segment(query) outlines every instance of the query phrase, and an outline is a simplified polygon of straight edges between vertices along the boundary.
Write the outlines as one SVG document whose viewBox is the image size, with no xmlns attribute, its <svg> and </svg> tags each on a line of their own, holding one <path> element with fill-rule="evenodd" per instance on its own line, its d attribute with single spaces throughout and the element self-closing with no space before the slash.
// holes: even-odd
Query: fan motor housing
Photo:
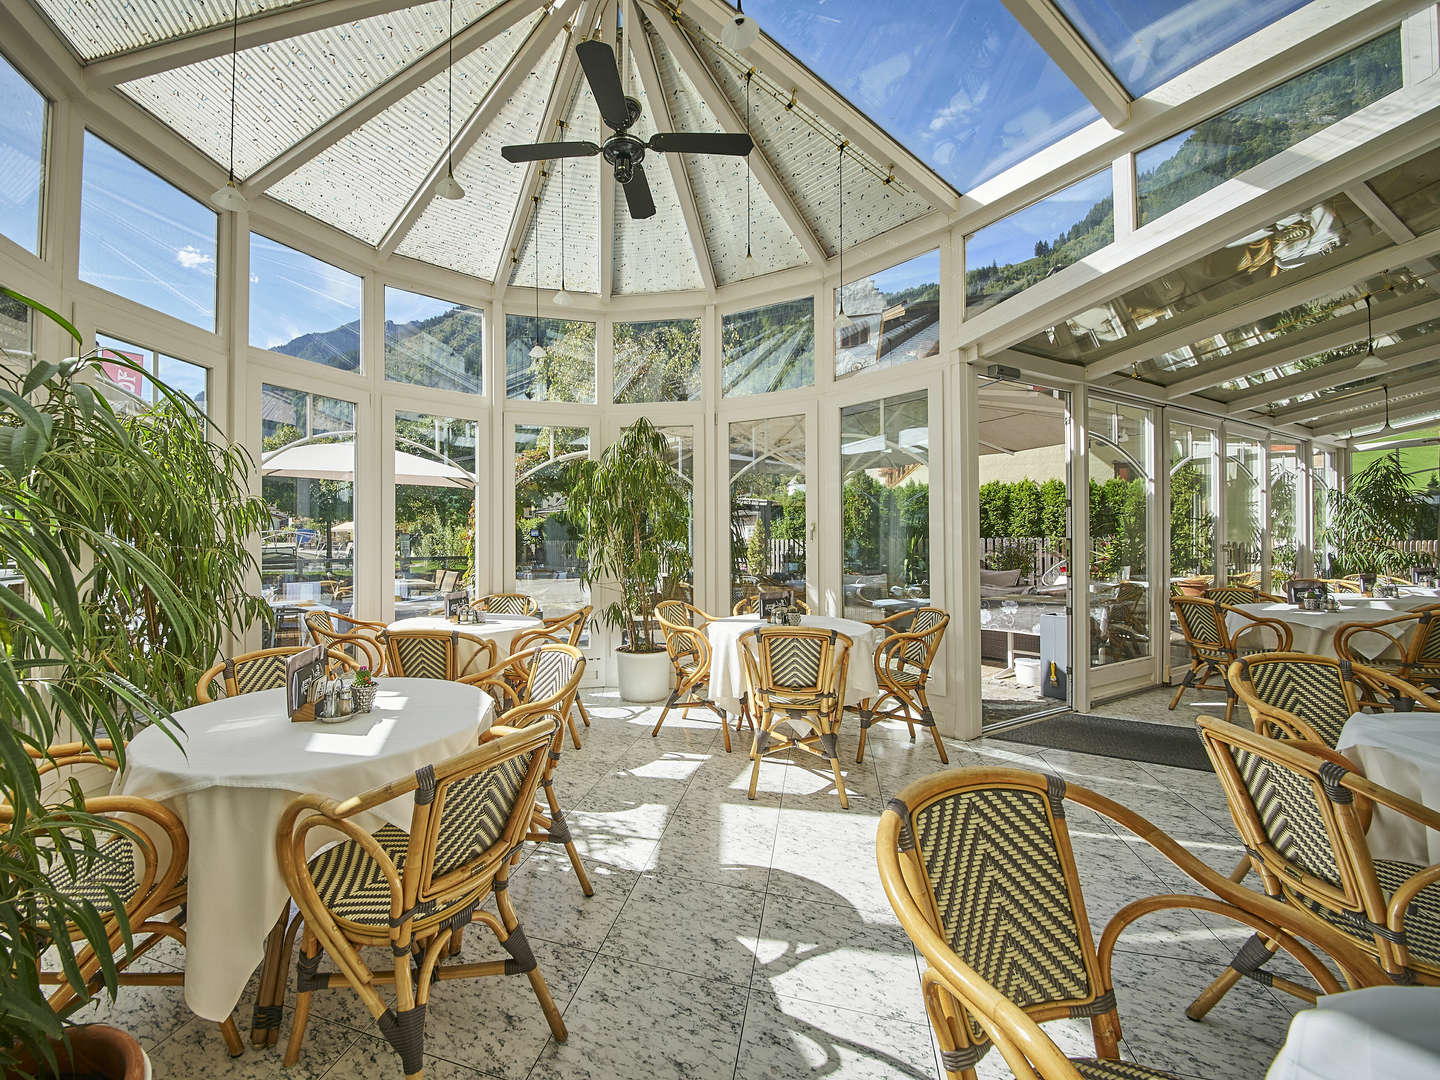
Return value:
<svg viewBox="0 0 1440 1080">
<path fill-rule="evenodd" d="M 602 148 L 603 157 L 614 168 L 617 181 L 623 184 L 628 183 L 633 174 L 634 168 L 642 162 L 645 156 L 646 144 L 636 137 L 627 133 L 617 133 L 606 140 Z"/>
</svg>

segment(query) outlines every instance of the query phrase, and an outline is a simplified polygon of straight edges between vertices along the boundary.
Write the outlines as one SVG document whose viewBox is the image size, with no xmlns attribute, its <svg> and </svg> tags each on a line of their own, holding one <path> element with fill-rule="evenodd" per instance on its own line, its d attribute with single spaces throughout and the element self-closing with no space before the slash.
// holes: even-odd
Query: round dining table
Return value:
<svg viewBox="0 0 1440 1080">
<path fill-rule="evenodd" d="M 741 699 L 746 692 L 745 676 L 739 650 L 739 639 L 746 632 L 765 623 L 758 615 L 719 617 L 706 624 L 704 631 L 711 647 L 710 697 L 729 713 L 739 712 Z M 800 625 L 833 629 L 851 638 L 853 650 L 848 669 L 846 703 L 851 704 L 876 697 L 879 692 L 873 661 L 874 652 L 882 640 L 883 630 L 865 622 L 828 616 L 803 615 Z"/>
<path fill-rule="evenodd" d="M 1336 655 L 1334 637 L 1336 630 L 1348 623 L 1378 623 L 1424 607 L 1440 604 L 1440 598 L 1433 595 L 1404 595 L 1393 598 L 1373 598 L 1352 594 L 1335 594 L 1340 611 L 1307 611 L 1288 603 L 1263 602 L 1232 605 L 1233 610 L 1227 613 L 1227 627 L 1233 634 L 1245 625 L 1247 616 L 1277 620 L 1288 625 L 1293 635 L 1292 651 L 1332 657 Z M 1394 651 L 1394 645 L 1379 635 L 1357 634 L 1351 641 L 1352 648 L 1367 659 L 1375 659 Z"/>
<path fill-rule="evenodd" d="M 190 1009 L 205 1020 L 227 1020 L 265 952 L 266 939 L 290 899 L 274 852 L 275 831 L 286 806 L 299 794 L 316 793 L 339 799 L 359 794 L 474 747 L 493 717 L 492 699 L 480 689 L 444 680 L 387 678 L 380 680 L 372 711 L 335 723 L 290 721 L 284 688 L 213 701 L 174 713 L 175 738 L 156 726 L 142 731 L 127 745 L 125 769 L 115 780 L 113 793 L 156 799 L 176 813 L 187 829 L 189 841 L 185 998 Z M 407 794 L 356 820 L 373 831 L 388 823 L 409 829 L 414 799 Z M 316 847 L 337 838 L 323 829 L 311 832 Z"/>
<path fill-rule="evenodd" d="M 486 613 L 484 623 L 459 624 L 443 616 L 425 616 L 402 618 L 387 625 L 387 632 L 418 630 L 456 632 L 461 636 L 457 646 L 457 675 L 461 677 L 478 673 L 487 667 L 485 654 L 474 643 L 488 641 L 494 642 L 496 662 L 509 655 L 513 640 L 521 631 L 541 627 L 542 620 L 529 616 Z"/>
<path fill-rule="evenodd" d="M 1353 714 L 1342 728 L 1336 748 L 1357 764 L 1369 780 L 1440 813 L 1440 716 L 1427 712 L 1362 713 Z M 1440 833 L 1397 811 L 1377 804 L 1365 839 L 1373 857 L 1429 865 L 1440 863 Z"/>
</svg>

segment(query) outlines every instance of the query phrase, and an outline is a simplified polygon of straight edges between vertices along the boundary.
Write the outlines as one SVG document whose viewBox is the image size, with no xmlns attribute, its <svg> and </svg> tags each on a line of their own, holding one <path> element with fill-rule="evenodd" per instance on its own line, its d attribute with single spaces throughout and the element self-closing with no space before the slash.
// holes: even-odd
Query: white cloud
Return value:
<svg viewBox="0 0 1440 1080">
<path fill-rule="evenodd" d="M 190 244 L 176 251 L 176 258 L 180 265 L 186 269 L 197 270 L 213 269 L 214 264 L 214 256 L 202 252 Z"/>
<path fill-rule="evenodd" d="M 251 284 L 259 284 L 260 280 L 259 276 L 252 274 L 249 279 Z"/>
</svg>

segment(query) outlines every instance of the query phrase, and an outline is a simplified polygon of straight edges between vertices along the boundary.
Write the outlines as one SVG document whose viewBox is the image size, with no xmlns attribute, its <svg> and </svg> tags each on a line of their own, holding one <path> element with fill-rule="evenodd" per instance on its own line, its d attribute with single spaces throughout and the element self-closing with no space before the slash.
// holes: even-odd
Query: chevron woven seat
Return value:
<svg viewBox="0 0 1440 1080">
<path fill-rule="evenodd" d="M 1364 951 L 1342 933 L 1223 878 L 1158 828 L 1106 797 L 1053 776 L 1013 769 L 967 768 L 938 773 L 908 785 L 887 805 L 879 826 L 876 849 L 882 885 L 904 929 L 927 961 L 921 989 L 947 1075 L 974 1080 L 978 1063 L 994 1047 L 1016 1076 L 1053 1080 L 1151 1080 L 1171 1073 L 1118 1059 L 1123 1028 L 1110 967 L 1117 940 L 1133 921 L 1156 912 L 1192 907 L 1273 935 L 1327 994 L 1386 981 Z M 1155 849 L 1210 895 L 1190 895 L 1179 891 L 1138 899 L 1122 908 L 1105 926 L 1097 947 L 1088 920 L 1066 816 L 1071 802 L 1110 820 Z M 1094 1039 L 1095 1055 L 1069 1060 L 1038 1024 L 1061 1018 L 1088 1018 Z M 1315 953 L 1316 945 L 1332 958 L 1347 982 L 1342 983 Z"/>
<path fill-rule="evenodd" d="M 1287 904 L 1313 924 L 1339 930 L 1394 982 L 1440 984 L 1440 865 L 1429 867 L 1372 859 L 1364 836 L 1375 803 L 1433 829 L 1440 828 L 1440 814 L 1365 779 L 1344 756 L 1325 744 L 1278 729 L 1283 738 L 1274 738 L 1234 725 L 1199 717 L 1200 734 L 1226 795 L 1231 815 L 1266 894 Z M 1263 967 L 1277 948 L 1274 936 L 1258 934 L 1186 1011 L 1192 1019 L 1200 1019 L 1244 975 L 1305 999 L 1314 999 L 1309 989 L 1270 973 Z"/>
<path fill-rule="evenodd" d="M 894 719 L 906 722 L 912 742 L 916 736 L 916 724 L 928 728 L 942 763 L 948 764 L 948 757 L 926 696 L 929 673 L 949 622 L 949 615 L 940 608 L 922 607 L 902 614 L 908 619 L 905 631 L 893 631 L 881 641 L 872 659 L 880 692 L 875 700 L 862 708 L 860 737 L 856 761 L 862 761 L 870 726 L 883 719 Z M 886 619 L 887 630 L 896 625 Z"/>
<path fill-rule="evenodd" d="M 1231 719 L 1235 704 L 1235 695 L 1225 676 L 1227 669 L 1245 650 L 1257 648 L 1256 635 L 1273 634 L 1276 640 L 1265 647 L 1288 651 L 1293 640 L 1290 628 L 1281 621 L 1250 616 L 1207 598 L 1184 595 L 1171 597 L 1171 605 L 1192 658 L 1190 666 L 1170 702 L 1169 709 L 1174 711 L 1186 689 L 1224 688 L 1226 695 L 1225 720 Z M 1245 625 L 1233 632 L 1227 624 L 1227 614 L 1234 613 L 1246 620 Z M 1218 684 L 1211 682 L 1212 677 L 1219 680 Z"/>
<path fill-rule="evenodd" d="M 539 604 L 534 598 L 522 593 L 492 593 L 481 597 L 472 603 L 472 608 L 489 613 L 509 615 L 536 616 L 539 611 Z"/>
<path fill-rule="evenodd" d="M 561 729 L 550 717 L 523 730 L 495 726 L 482 735 L 480 747 L 344 801 L 306 794 L 289 803 L 278 828 L 276 845 L 281 871 L 300 912 L 287 929 L 282 955 L 289 956 L 297 933 L 302 930 L 293 1022 L 284 1060 L 287 1067 L 298 1061 L 315 992 L 350 985 L 398 1055 L 406 1078 L 423 1078 L 425 1012 L 434 983 L 451 979 L 526 974 L 555 1039 L 564 1040 L 568 1035 L 510 900 L 507 872 L 530 827 L 532 809 L 550 750 Z M 465 928 L 478 921 L 492 931 L 506 958 L 474 962 L 456 961 Z M 412 805 L 409 830 L 388 826 L 373 835 L 358 826 L 355 817 L 407 797 Z M 387 945 L 395 962 L 392 970 L 373 970 L 360 949 Z M 341 840 L 307 860 L 306 849 L 332 839 Z M 394 986 L 394 1006 L 387 1004 L 378 987 Z M 336 972 L 320 970 L 325 952 L 335 960 Z M 495 913 L 480 907 L 493 896 Z"/>
<path fill-rule="evenodd" d="M 666 650 L 675 673 L 676 682 L 652 730 L 652 737 L 656 737 L 671 709 L 679 708 L 682 716 L 686 716 L 691 708 L 700 707 L 709 709 L 719 717 L 726 753 L 731 752 L 732 748 L 728 719 L 724 710 L 708 696 L 712 657 L 710 644 L 703 629 L 713 618 L 692 604 L 676 599 L 667 599 L 657 603 L 655 611 L 666 643 Z"/>
<path fill-rule="evenodd" d="M 286 646 L 241 654 L 218 662 L 205 671 L 197 681 L 195 693 L 198 703 L 212 702 L 218 678 L 221 696 L 228 697 L 285 687 L 285 666 L 291 657 L 304 650 L 298 646 Z M 363 665 L 337 649 L 327 650 L 329 674 L 333 677 L 340 670 L 355 670 Z"/>
<path fill-rule="evenodd" d="M 1388 673 L 1408 682 L 1433 688 L 1440 684 L 1440 603 L 1401 614 L 1380 622 L 1344 624 L 1336 630 L 1334 638 L 1337 655 L 1342 659 L 1360 663 Z"/>
</svg>

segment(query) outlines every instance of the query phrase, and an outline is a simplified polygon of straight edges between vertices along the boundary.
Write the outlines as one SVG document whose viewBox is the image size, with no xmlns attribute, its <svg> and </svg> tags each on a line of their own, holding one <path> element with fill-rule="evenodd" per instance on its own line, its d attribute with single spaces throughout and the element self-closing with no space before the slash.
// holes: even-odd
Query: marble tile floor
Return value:
<svg viewBox="0 0 1440 1080">
<path fill-rule="evenodd" d="M 513 876 L 512 897 L 570 1033 L 567 1043 L 552 1040 L 525 979 L 450 980 L 436 985 L 428 1012 L 426 1075 L 434 1080 L 632 1078 L 943 1078 L 921 1000 L 918 958 L 881 892 L 873 851 L 875 826 L 886 800 L 907 783 L 940 767 L 932 744 L 910 741 L 901 724 L 874 728 L 864 764 L 856 767 L 853 723 L 841 741 L 851 808 L 841 811 L 829 776 L 796 763 L 765 762 L 756 801 L 745 798 L 750 769 L 742 740 L 726 755 L 714 719 L 671 717 L 656 740 L 649 736 L 656 712 L 599 692 L 585 695 L 594 724 L 581 751 L 566 749 L 556 781 L 596 891 L 585 899 L 562 852 L 531 850 Z M 1114 967 L 1127 1055 L 1186 1077 L 1262 1078 L 1299 1002 L 1244 981 L 1201 1024 L 1185 1020 L 1182 1008 L 1227 962 L 1246 932 L 1182 911 L 1143 919 L 1122 936 Z M 117 1003 L 86 1009 L 80 1019 L 102 1019 L 134 1031 L 147 1047 L 157 1079 L 400 1078 L 399 1063 L 349 989 L 318 993 L 298 1066 L 283 1070 L 280 1047 L 260 1051 L 248 1045 L 249 993 L 235 1012 L 248 1043 L 240 1059 L 227 1059 L 217 1029 L 187 1013 L 178 987 L 124 988 Z M 1241 854 L 1218 785 L 1210 774 L 987 740 L 948 744 L 952 765 L 1005 765 L 1051 771 L 1110 796 L 1153 819 L 1218 871 L 1228 872 Z M 1077 806 L 1069 817 L 1096 937 L 1107 918 L 1133 898 L 1185 888 L 1186 879 L 1141 841 Z M 1046 1027 L 1068 1053 L 1090 1054 L 1088 1021 L 1059 1021 Z M 465 957 L 493 957 L 494 942 L 477 926 L 465 936 Z M 999 1055 L 991 1052 L 978 1070 L 986 1078 L 1010 1075 Z M 180 967 L 184 958 L 172 948 L 144 961 Z M 289 1033 L 293 990 L 287 999 L 281 1046 Z"/>
</svg>

